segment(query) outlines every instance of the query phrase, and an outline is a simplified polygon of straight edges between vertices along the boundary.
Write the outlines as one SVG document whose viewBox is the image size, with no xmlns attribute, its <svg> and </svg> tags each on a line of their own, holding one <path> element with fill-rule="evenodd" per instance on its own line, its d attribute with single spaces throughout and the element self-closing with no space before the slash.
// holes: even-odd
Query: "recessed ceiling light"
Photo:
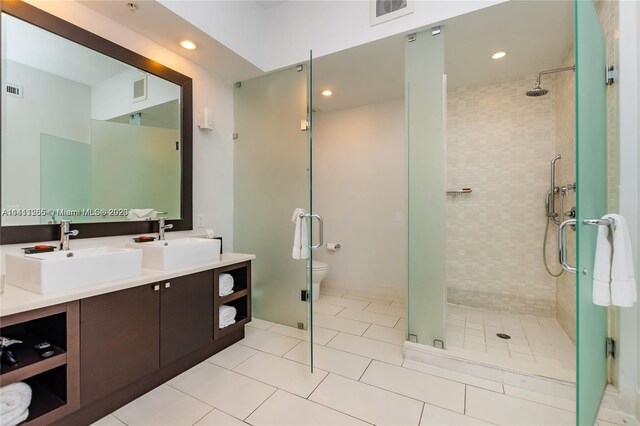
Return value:
<svg viewBox="0 0 640 426">
<path fill-rule="evenodd" d="M 180 42 L 180 45 L 184 48 L 190 50 L 195 50 L 197 47 L 195 43 L 189 40 L 184 40 Z"/>
<path fill-rule="evenodd" d="M 332 91 L 330 90 L 324 90 L 323 92 L 322 90 L 322 95 L 326 97 L 330 96 L 332 95 Z"/>
<path fill-rule="evenodd" d="M 500 59 L 506 56 L 506 52 L 502 51 L 497 51 L 499 52 L 495 52 L 492 56 L 492 59 Z"/>
</svg>

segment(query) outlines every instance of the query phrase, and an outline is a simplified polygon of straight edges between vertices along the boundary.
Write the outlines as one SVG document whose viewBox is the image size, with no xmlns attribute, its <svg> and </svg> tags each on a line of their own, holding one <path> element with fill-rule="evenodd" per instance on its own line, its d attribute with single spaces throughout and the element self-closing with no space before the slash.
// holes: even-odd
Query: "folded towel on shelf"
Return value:
<svg viewBox="0 0 640 426">
<path fill-rule="evenodd" d="M 130 209 L 127 217 L 130 221 L 153 220 L 157 219 L 157 211 L 153 209 Z"/>
<path fill-rule="evenodd" d="M 4 426 L 14 426 L 26 420 L 29 414 L 28 408 L 31 402 L 32 392 L 31 388 L 26 383 L 18 382 L 0 388 L 0 423 Z"/>
<path fill-rule="evenodd" d="M 611 239 L 609 226 L 599 226 L 596 247 L 594 265 L 593 294 L 593 303 L 598 305 L 605 306 L 613 305 L 623 307 L 631 307 L 637 300 L 637 294 L 633 263 L 633 255 L 626 221 L 623 216 L 616 214 L 607 214 L 602 219 L 612 219 L 614 224 Z"/>
<path fill-rule="evenodd" d="M 219 306 L 219 328 L 221 329 L 233 324 L 236 322 L 235 319 L 237 312 L 236 308 L 231 306 L 225 305 Z"/>
<path fill-rule="evenodd" d="M 234 279 L 232 275 L 227 273 L 222 273 L 219 277 L 219 296 L 222 297 L 233 293 Z"/>
<path fill-rule="evenodd" d="M 292 256 L 295 259 L 308 259 L 310 254 L 306 218 L 307 212 L 301 208 L 296 208 L 293 213 L 292 221 L 295 225 L 295 229 Z"/>
</svg>

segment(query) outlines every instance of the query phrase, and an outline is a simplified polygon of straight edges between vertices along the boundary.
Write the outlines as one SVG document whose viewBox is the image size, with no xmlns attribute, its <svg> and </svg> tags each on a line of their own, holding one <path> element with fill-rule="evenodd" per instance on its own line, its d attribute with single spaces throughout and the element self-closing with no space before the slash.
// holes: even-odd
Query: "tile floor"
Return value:
<svg viewBox="0 0 640 426">
<path fill-rule="evenodd" d="M 526 369 L 528 364 L 534 372 L 538 372 L 541 366 L 552 375 L 564 378 L 575 376 L 575 346 L 555 319 L 490 311 L 449 304 L 447 309 L 446 336 L 447 349 L 452 353 L 474 360 L 480 354 L 490 357 L 493 362 L 500 365 L 512 360 L 522 361 L 518 364 Z M 512 338 L 506 341 L 496 336 L 497 333 L 506 333 Z"/>
<path fill-rule="evenodd" d="M 316 372 L 309 374 L 309 333 L 255 318 L 247 327 L 244 339 L 102 419 L 96 425 L 253 425 L 345 425 L 349 424 L 404 425 L 459 425 L 510 424 L 553 425 L 574 424 L 573 404 L 570 400 L 521 389 L 457 372 L 403 359 L 404 311 L 401 301 L 350 294 L 336 296 L 326 294 L 316 303 L 314 356 Z"/>
</svg>

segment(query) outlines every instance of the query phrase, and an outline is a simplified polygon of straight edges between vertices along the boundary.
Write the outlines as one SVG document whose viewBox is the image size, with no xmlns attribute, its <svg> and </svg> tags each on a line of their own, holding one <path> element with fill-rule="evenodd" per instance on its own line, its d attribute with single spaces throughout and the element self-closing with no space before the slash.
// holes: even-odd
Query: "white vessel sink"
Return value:
<svg viewBox="0 0 640 426">
<path fill-rule="evenodd" d="M 38 293 L 45 294 L 103 283 L 137 276 L 141 275 L 142 261 L 142 251 L 128 248 L 117 248 L 102 247 L 95 248 L 21 255 L 6 254 L 6 283 Z"/>
<path fill-rule="evenodd" d="M 138 248 L 143 250 L 143 259 L 142 264 L 144 268 L 163 270 L 167 270 L 184 268 L 201 264 L 219 261 L 220 257 L 220 240 L 216 239 L 200 238 L 183 238 L 179 239 L 141 243 L 128 243 L 126 247 Z"/>
</svg>

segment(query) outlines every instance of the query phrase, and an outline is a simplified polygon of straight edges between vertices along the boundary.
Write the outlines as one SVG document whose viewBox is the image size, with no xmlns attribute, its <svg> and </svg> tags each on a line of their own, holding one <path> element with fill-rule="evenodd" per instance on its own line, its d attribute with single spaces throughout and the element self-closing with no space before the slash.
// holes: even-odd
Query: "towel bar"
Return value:
<svg viewBox="0 0 640 426">
<path fill-rule="evenodd" d="M 446 195 L 450 195 L 455 197 L 462 194 L 467 194 L 472 192 L 472 189 L 470 188 L 461 188 L 463 189 L 455 190 L 448 190 L 446 191 Z"/>
<path fill-rule="evenodd" d="M 589 225 L 608 226 L 612 226 L 615 230 L 615 220 L 611 218 L 606 218 L 602 219 L 584 219 L 582 224 Z"/>
</svg>

